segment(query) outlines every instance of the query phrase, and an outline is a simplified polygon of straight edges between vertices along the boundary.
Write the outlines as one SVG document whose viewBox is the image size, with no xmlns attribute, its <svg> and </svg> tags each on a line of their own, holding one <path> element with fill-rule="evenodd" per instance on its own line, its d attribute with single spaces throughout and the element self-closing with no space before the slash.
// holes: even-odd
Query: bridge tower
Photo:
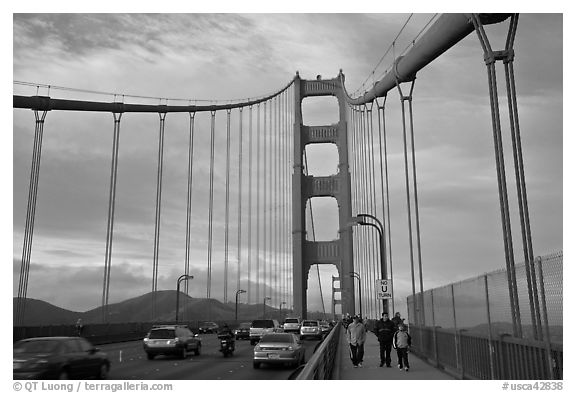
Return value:
<svg viewBox="0 0 576 393">
<path fill-rule="evenodd" d="M 349 273 L 353 271 L 353 253 L 352 230 L 349 224 L 351 216 L 351 180 L 348 161 L 348 144 L 345 96 L 340 77 L 329 79 L 303 80 L 297 72 L 294 82 L 294 161 L 293 184 L 293 284 L 294 312 L 303 318 L 307 318 L 307 284 L 310 267 L 315 264 L 331 264 L 336 266 L 340 278 L 342 314 L 354 313 L 354 282 Z M 311 241 L 306 239 L 306 221 L 305 212 L 307 200 L 314 197 L 333 197 L 337 200 L 339 221 L 338 239 L 331 241 Z M 337 146 L 339 158 L 337 175 L 321 177 L 308 176 L 304 173 L 303 156 L 306 145 L 314 143 L 332 143 Z M 337 124 L 317 126 L 307 126 L 303 124 L 302 113 L 302 99 L 315 96 L 333 96 L 337 98 L 339 109 L 339 120 Z"/>
</svg>

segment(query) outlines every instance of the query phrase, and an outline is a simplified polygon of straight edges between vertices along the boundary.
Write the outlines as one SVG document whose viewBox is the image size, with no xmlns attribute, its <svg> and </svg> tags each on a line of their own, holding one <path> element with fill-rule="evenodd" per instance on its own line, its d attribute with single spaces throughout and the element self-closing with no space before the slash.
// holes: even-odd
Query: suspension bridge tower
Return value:
<svg viewBox="0 0 576 393">
<path fill-rule="evenodd" d="M 354 282 L 349 273 L 353 271 L 353 253 L 352 230 L 349 223 L 351 216 L 351 181 L 348 162 L 348 143 L 346 113 L 346 104 L 343 87 L 344 77 L 341 72 L 337 78 L 329 79 L 303 80 L 297 72 L 294 83 L 294 146 L 293 201 L 293 284 L 294 312 L 303 318 L 307 318 L 307 290 L 308 276 L 311 266 L 317 264 L 331 264 L 336 266 L 340 279 L 342 313 L 354 313 Z M 334 197 L 338 205 L 339 238 L 332 241 L 311 241 L 306 238 L 306 206 L 309 199 L 315 197 Z M 332 176 L 318 177 L 306 175 L 304 171 L 303 158 L 306 145 L 316 143 L 334 143 L 338 150 L 338 173 Z M 339 120 L 337 124 L 317 126 L 307 126 L 303 124 L 302 113 L 302 102 L 305 97 L 332 96 L 337 97 L 339 109 Z"/>
</svg>

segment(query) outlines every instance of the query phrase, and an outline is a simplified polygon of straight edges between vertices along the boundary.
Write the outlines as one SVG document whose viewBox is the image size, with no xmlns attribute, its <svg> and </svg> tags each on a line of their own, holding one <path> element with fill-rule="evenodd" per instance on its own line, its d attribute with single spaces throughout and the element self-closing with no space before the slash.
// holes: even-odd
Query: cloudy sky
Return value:
<svg viewBox="0 0 576 393">
<path fill-rule="evenodd" d="M 348 92 L 362 91 L 364 82 L 373 83 L 431 18 L 433 14 L 414 14 L 389 55 L 383 57 L 410 14 L 15 14 L 13 18 L 13 80 L 92 91 L 162 98 L 222 100 L 260 96 L 281 89 L 299 72 L 303 79 L 333 78 L 343 69 Z M 424 288 L 429 289 L 505 267 L 486 71 L 477 35 L 471 34 L 418 74 L 414 92 L 414 104 Z M 113 123 L 110 114 L 50 112 L 46 120 L 28 295 L 79 312 L 100 306 L 106 234 L 106 218 Z M 563 249 L 563 18 L 561 14 L 521 14 L 515 45 L 515 70 L 534 255 L 546 255 Z M 110 301 L 115 302 L 148 292 L 151 286 L 158 127 L 158 116 L 125 114 L 122 122 Z M 187 114 L 167 117 L 159 289 L 173 289 L 183 267 L 187 154 Z M 387 99 L 386 121 L 389 134 L 392 234 L 396 296 L 403 300 L 411 291 L 399 96 L 392 90 Z M 17 295 L 34 131 L 34 113 L 16 108 L 13 113 L 13 296 Z M 205 219 L 208 160 L 195 163 L 195 206 L 199 206 L 193 228 L 192 274 L 196 276 L 190 295 L 203 296 L 206 291 L 206 224 Z M 506 105 L 502 100 L 502 118 L 517 262 L 522 256 Z M 317 125 L 335 122 L 333 100 L 304 100 L 304 123 Z M 337 162 L 331 149 L 309 150 L 310 173 L 321 175 L 335 174 Z M 315 205 L 315 222 L 318 240 L 330 240 L 336 236 L 330 212 L 335 207 L 329 203 Z M 50 89 L 50 96 L 110 102 L 113 97 Z M 219 233 L 215 239 L 214 278 L 223 275 L 223 243 Z M 503 46 L 508 23 L 487 27 L 495 49 Z M 48 94 L 48 89 L 14 85 L 14 95 Z M 326 303 L 334 269 L 323 267 L 321 272 Z M 198 134 L 199 158 L 209 149 L 207 132 Z M 309 292 L 311 310 L 321 307 L 316 287 Z M 222 192 L 225 167 L 217 164 L 217 186 Z M 215 285 L 213 296 L 222 300 L 221 286 Z M 222 229 L 223 207 L 214 218 Z M 499 81 L 505 80 L 499 63 Z M 236 243 L 230 256 L 235 259 Z"/>
</svg>

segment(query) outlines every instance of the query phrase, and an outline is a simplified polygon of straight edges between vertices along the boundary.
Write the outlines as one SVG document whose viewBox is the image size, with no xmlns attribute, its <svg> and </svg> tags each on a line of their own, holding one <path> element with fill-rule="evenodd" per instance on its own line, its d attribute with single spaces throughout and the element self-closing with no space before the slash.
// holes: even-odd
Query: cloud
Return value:
<svg viewBox="0 0 576 393">
<path fill-rule="evenodd" d="M 389 57 L 371 74 L 408 16 L 388 14 L 14 14 L 13 79 L 121 94 L 94 95 L 89 93 L 15 85 L 14 94 L 48 94 L 58 98 L 155 103 L 175 99 L 223 99 L 260 96 L 285 86 L 299 69 L 302 78 L 335 77 L 342 67 L 349 92 L 378 76 L 390 63 Z M 476 35 L 469 36 L 417 75 L 413 101 L 424 267 L 426 288 L 503 266 L 503 257 L 486 68 Z M 112 146 L 113 117 L 109 114 L 72 113 L 51 111 L 46 119 L 32 257 L 31 293 L 45 298 L 68 277 L 87 284 L 91 295 L 67 293 L 49 298 L 79 308 L 98 303 L 105 244 Z M 521 15 L 515 61 L 518 98 L 535 253 L 539 254 L 562 249 L 562 15 Z M 157 114 L 139 115 L 126 113 L 122 115 L 113 249 L 114 299 L 149 290 L 154 235 L 159 123 Z M 171 288 L 184 263 L 185 247 L 189 114 L 168 114 L 166 120 L 160 249 L 162 287 Z M 397 91 L 392 91 L 386 101 L 386 123 L 389 158 L 392 237 L 401 297 L 410 292 L 408 242 L 401 113 Z M 210 147 L 210 113 L 198 113 L 195 122 L 191 241 L 192 263 L 198 277 L 194 287 L 201 296 L 206 289 Z M 34 117 L 30 111 L 13 110 L 13 253 L 18 260 L 22 249 L 34 131 Z M 226 161 L 226 113 L 216 114 L 216 155 L 214 176 L 213 259 L 215 293 L 221 295 L 224 256 Z M 232 129 L 230 187 L 231 214 L 229 218 L 231 264 L 237 263 L 239 116 L 235 110 L 231 115 Z M 305 104 L 305 121 L 307 125 L 334 122 L 325 112 L 333 102 L 309 99 Z M 333 151 L 310 150 L 310 165 L 332 174 L 338 166 Z M 415 15 L 398 41 L 394 51 L 408 44 L 431 15 Z M 242 263 L 247 264 L 248 182 L 244 178 L 242 204 Z M 329 204 L 315 205 L 317 231 L 335 232 Z M 508 133 L 504 133 L 511 206 L 515 201 Z M 288 192 L 292 179 L 292 151 L 287 162 L 280 161 L 288 173 L 280 192 Z M 243 175 L 247 175 L 247 108 L 244 112 Z M 252 231 L 256 230 L 256 194 L 252 192 Z M 264 172 L 257 173 L 254 159 L 252 190 Z M 501 101 L 502 123 L 508 122 L 506 105 Z M 314 294 L 309 304 L 320 308 L 319 294 Z M 253 141 L 254 155 L 262 154 L 262 146 Z M 503 31 L 496 31 L 497 42 L 503 42 Z M 166 98 L 126 97 L 122 94 Z M 37 280 L 38 274 L 46 274 L 44 281 Z M 272 165 L 261 162 L 263 169 Z M 253 126 L 256 140 L 256 117 Z"/>
</svg>

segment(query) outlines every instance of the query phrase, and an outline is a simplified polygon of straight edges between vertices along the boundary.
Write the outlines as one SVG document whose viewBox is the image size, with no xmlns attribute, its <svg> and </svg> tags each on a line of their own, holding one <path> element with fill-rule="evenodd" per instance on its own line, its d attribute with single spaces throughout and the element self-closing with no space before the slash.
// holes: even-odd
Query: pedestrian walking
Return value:
<svg viewBox="0 0 576 393">
<path fill-rule="evenodd" d="M 400 370 L 404 369 L 407 373 L 409 370 L 408 351 L 411 345 L 411 338 L 410 334 L 406 330 L 405 324 L 399 324 L 399 330 L 395 332 L 393 339 L 393 346 L 396 350 L 398 359 L 398 367 Z"/>
<path fill-rule="evenodd" d="M 76 328 L 78 337 L 79 336 L 81 336 L 83 331 L 84 325 L 83 327 L 82 319 L 79 318 L 76 323 Z"/>
<path fill-rule="evenodd" d="M 394 317 L 392 319 L 396 326 L 396 330 L 397 330 L 399 325 L 404 323 L 404 319 L 402 317 L 401 319 L 401 314 L 400 312 L 396 312 Z"/>
<path fill-rule="evenodd" d="M 380 348 L 380 368 L 386 363 L 386 367 L 391 367 L 391 356 L 390 356 L 394 334 L 396 331 L 396 327 L 393 321 L 389 319 L 387 312 L 384 312 L 381 319 L 377 321 L 373 332 L 377 337 L 379 342 Z"/>
<path fill-rule="evenodd" d="M 348 326 L 347 333 L 347 340 L 349 344 L 350 350 L 350 354 L 351 358 L 354 368 L 361 367 L 363 363 L 364 349 L 364 345 L 366 338 L 366 333 L 365 326 L 360 322 L 360 318 L 357 314 L 353 319 L 353 322 Z"/>
</svg>

